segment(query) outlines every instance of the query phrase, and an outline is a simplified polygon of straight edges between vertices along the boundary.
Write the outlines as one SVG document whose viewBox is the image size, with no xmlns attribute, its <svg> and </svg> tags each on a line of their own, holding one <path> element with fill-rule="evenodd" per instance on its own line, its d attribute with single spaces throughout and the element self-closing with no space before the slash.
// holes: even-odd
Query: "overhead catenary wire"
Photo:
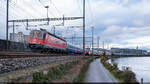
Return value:
<svg viewBox="0 0 150 84">
<path fill-rule="evenodd" d="M 28 15 L 33 17 L 31 18 L 36 18 L 37 16 L 40 17 L 44 15 L 43 12 L 40 11 L 36 9 L 33 5 L 28 2 L 24 0 L 22 0 L 23 2 L 24 3 L 25 3 L 27 7 L 31 7 L 31 10 L 28 10 L 24 9 L 18 5 L 16 3 L 16 5 L 13 3 L 12 2 L 13 6 L 17 9 L 16 13 L 18 10 L 24 12 L 22 13 L 26 13 L 26 15 Z M 35 11 L 34 14 L 30 14 L 32 13 L 30 11 L 32 11 Z M 25 15 L 25 14 L 22 14 L 24 15 Z M 19 2 L 18 3 L 19 5 Z M 43 6 L 42 5 L 42 7 L 43 7 Z"/>
<path fill-rule="evenodd" d="M 13 12 L 9 12 L 12 14 L 9 15 L 13 17 L 10 18 L 21 16 L 24 14 L 26 14 L 20 11 L 15 12 L 17 11 L 11 11 Z M 15 7 L 11 4 L 9 5 L 11 10 L 15 10 Z"/>
<path fill-rule="evenodd" d="M 26 14 L 22 12 L 17 10 L 18 11 L 11 11 L 13 12 L 13 15 L 11 14 L 10 13 L 11 17 L 16 16 L 16 17 L 19 16 L 23 16 L 21 15 Z M 15 5 L 15 4 L 11 2 L 10 7 L 11 5 L 10 9 L 11 8 L 14 10 L 15 10 L 15 9 L 17 5 Z M 22 24 L 26 27 L 24 24 L 24 23 Z M 33 15 L 32 17 L 34 18 Z M 19 8 L 20 8 L 20 7 L 19 6 Z M 30 16 L 31 16 L 31 15 L 30 14 Z"/>
<path fill-rule="evenodd" d="M 3 15 L 5 14 L 6 16 L 5 12 L 7 11 L 4 10 L 5 6 L 3 5 L 7 3 L 3 1 L 5 0 L 0 0 L 0 14 Z"/>
<path fill-rule="evenodd" d="M 33 12 L 34 10 L 34 15 L 37 14 L 39 15 L 37 16 L 42 16 L 43 14 L 39 9 L 35 8 L 35 6 L 34 5 L 30 3 L 25 0 L 23 1 L 29 8 L 30 6 Z M 36 3 L 35 2 L 35 4 L 36 4 Z"/>
<path fill-rule="evenodd" d="M 31 17 L 32 15 L 32 18 L 36 17 L 34 16 L 25 10 L 19 6 L 12 3 L 10 3 L 10 7 L 11 5 L 10 9 L 11 7 L 14 11 L 12 12 L 19 13 L 21 14 L 17 14 L 22 16 L 23 15 L 29 15 L 29 13 Z"/>
<path fill-rule="evenodd" d="M 89 12 L 91 19 L 92 24 L 93 22 L 93 17 L 94 19 L 93 13 L 90 2 L 90 0 L 87 0 L 87 4 L 89 8 L 88 7 L 89 11 L 88 14 Z"/>
<path fill-rule="evenodd" d="M 76 0 L 76 2 L 77 2 L 80 14 L 82 15 L 82 10 L 80 4 L 81 6 L 82 0 Z M 79 3 L 79 1 L 80 1 L 80 2 Z"/>
<path fill-rule="evenodd" d="M 42 0 L 39 0 L 39 2 L 42 6 L 45 10 L 45 8 L 46 6 L 40 1 Z M 50 14 L 54 17 L 56 16 L 51 12 L 50 11 L 48 8 L 48 14 Z"/>
<path fill-rule="evenodd" d="M 17 12 L 22 13 L 21 15 L 28 15 L 29 17 L 29 14 L 32 18 L 36 18 L 36 16 L 35 16 L 28 11 L 24 9 L 17 5 L 15 5 L 12 3 L 10 3 L 10 7 L 11 5 L 14 9 L 14 10 L 18 10 L 13 12 L 15 12 L 19 13 Z M 16 9 L 16 8 L 17 8 L 18 9 Z M 21 12 L 19 12 L 19 11 L 20 11 Z"/>
<path fill-rule="evenodd" d="M 52 1 L 53 0 L 50 0 L 50 4 L 52 4 L 56 10 L 58 14 L 58 15 L 62 16 L 63 14 L 62 15 L 56 6 Z"/>
</svg>

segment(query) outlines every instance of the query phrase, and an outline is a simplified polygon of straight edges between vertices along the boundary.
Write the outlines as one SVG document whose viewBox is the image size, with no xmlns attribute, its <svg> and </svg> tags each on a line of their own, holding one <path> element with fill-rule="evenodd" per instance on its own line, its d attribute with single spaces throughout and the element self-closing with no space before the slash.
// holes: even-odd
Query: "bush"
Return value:
<svg viewBox="0 0 150 84">
<path fill-rule="evenodd" d="M 46 83 L 50 82 L 50 80 L 48 76 L 46 75 L 41 74 L 40 72 L 37 72 L 33 74 L 33 83 Z"/>
<path fill-rule="evenodd" d="M 102 62 L 102 63 L 114 76 L 115 77 L 121 81 L 126 82 L 132 82 L 137 83 L 136 78 L 134 73 L 127 68 L 127 69 L 123 71 L 119 70 L 117 64 L 115 64 L 111 65 L 111 64 L 105 61 L 106 62 Z"/>
<path fill-rule="evenodd" d="M 123 77 L 125 82 L 136 82 L 135 74 L 131 71 L 127 70 L 125 71 L 124 72 L 124 77 Z"/>
<path fill-rule="evenodd" d="M 72 62 L 64 64 L 61 64 L 58 66 L 50 68 L 50 70 L 49 70 L 47 75 L 41 74 L 43 73 L 37 72 L 33 73 L 33 78 L 32 82 L 37 83 L 49 83 L 53 80 L 58 79 L 66 73 L 72 66 L 73 65 L 74 65 L 78 63 L 78 61 L 76 62 Z"/>
</svg>

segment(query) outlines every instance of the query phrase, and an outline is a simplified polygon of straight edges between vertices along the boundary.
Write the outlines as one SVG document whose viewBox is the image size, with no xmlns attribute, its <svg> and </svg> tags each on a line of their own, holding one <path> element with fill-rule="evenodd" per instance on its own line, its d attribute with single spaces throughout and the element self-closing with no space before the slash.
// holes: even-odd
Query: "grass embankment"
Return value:
<svg viewBox="0 0 150 84">
<path fill-rule="evenodd" d="M 75 62 L 71 62 L 64 64 L 62 64 L 56 67 L 53 67 L 50 69 L 49 70 L 47 73 L 48 74 L 45 74 L 41 72 L 37 72 L 33 73 L 33 81 L 31 82 L 36 83 L 49 83 L 53 81 L 51 80 L 55 80 L 61 78 L 61 76 L 65 75 L 66 72 L 67 74 L 67 72 L 71 67 L 79 62 L 79 61 Z"/>
<path fill-rule="evenodd" d="M 127 67 L 127 68 L 123 70 L 119 70 L 117 64 L 113 63 L 114 64 L 111 64 L 107 62 L 105 62 L 109 59 L 105 56 L 102 56 L 101 58 L 101 62 L 105 67 L 105 68 L 109 70 L 109 71 L 119 82 L 124 83 L 138 83 L 135 76 L 134 71 L 133 73 L 130 69 L 129 71 L 129 67 Z"/>
<path fill-rule="evenodd" d="M 86 73 L 88 70 L 90 63 L 95 59 L 93 58 L 89 59 L 86 63 L 87 64 L 83 64 L 85 65 L 81 68 L 80 74 L 75 78 L 73 82 L 82 82 L 82 84 L 85 80 Z"/>
<path fill-rule="evenodd" d="M 50 71 L 46 72 L 48 73 L 46 74 L 40 72 L 37 72 L 33 74 L 33 81 L 31 82 L 36 83 L 44 83 L 59 82 L 83 82 L 85 77 L 85 75 L 88 69 L 89 65 L 93 58 L 88 58 L 90 59 L 85 59 L 80 61 L 67 63 L 62 65 L 60 65 L 56 67 L 54 67 L 48 70 Z"/>
</svg>

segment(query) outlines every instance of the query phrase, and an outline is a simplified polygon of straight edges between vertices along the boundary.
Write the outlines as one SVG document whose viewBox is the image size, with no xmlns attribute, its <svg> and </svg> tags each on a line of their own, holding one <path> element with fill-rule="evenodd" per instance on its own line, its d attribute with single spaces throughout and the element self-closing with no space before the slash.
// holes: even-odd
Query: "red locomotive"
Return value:
<svg viewBox="0 0 150 84">
<path fill-rule="evenodd" d="M 42 30 L 32 30 L 30 33 L 30 37 L 28 41 L 29 41 L 29 47 L 33 50 L 39 50 L 43 52 L 43 51 L 46 52 L 50 51 L 57 52 L 66 52 L 67 44 L 67 42 L 63 39 L 46 31 L 47 30 L 40 29 Z"/>
<path fill-rule="evenodd" d="M 86 55 L 90 55 L 91 53 L 91 52 L 90 48 L 86 48 L 85 53 Z"/>
</svg>

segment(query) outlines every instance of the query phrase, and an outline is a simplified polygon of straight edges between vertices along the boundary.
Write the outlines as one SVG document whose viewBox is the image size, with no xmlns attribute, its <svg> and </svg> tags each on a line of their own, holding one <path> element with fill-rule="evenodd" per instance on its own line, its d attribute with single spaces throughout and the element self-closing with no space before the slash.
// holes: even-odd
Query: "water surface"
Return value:
<svg viewBox="0 0 150 84">
<path fill-rule="evenodd" d="M 137 80 L 140 82 L 142 77 L 144 80 L 144 82 L 150 82 L 150 57 L 126 57 L 122 58 L 116 58 L 112 61 L 118 64 L 119 69 L 123 70 L 122 69 L 123 66 L 126 66 L 130 67 L 130 68 L 136 75 Z"/>
</svg>

